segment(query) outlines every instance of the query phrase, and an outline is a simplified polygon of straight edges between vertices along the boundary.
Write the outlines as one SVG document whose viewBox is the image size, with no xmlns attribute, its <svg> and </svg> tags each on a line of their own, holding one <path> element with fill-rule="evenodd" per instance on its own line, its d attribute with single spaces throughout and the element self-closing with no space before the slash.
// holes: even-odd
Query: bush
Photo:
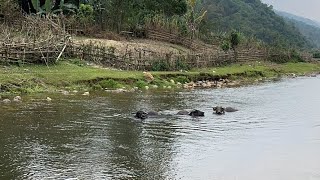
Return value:
<svg viewBox="0 0 320 180">
<path fill-rule="evenodd" d="M 163 61 L 157 61 L 153 63 L 151 68 L 153 72 L 154 71 L 169 71 L 170 69 L 170 65 L 166 62 L 162 60 Z"/>
<path fill-rule="evenodd" d="M 227 41 L 223 41 L 221 45 L 220 46 L 223 51 L 227 52 L 231 47 L 230 48 L 230 43 Z"/>
<path fill-rule="evenodd" d="M 140 80 L 136 82 L 136 87 L 137 87 L 141 89 L 145 88 L 145 86 L 149 85 L 144 81 Z"/>
<path fill-rule="evenodd" d="M 119 88 L 123 87 L 122 84 L 119 83 L 114 80 L 110 79 L 108 80 L 103 80 L 99 82 L 99 85 L 103 88 Z"/>
<path fill-rule="evenodd" d="M 296 62 L 303 62 L 304 61 L 300 54 L 300 53 L 295 50 L 292 50 L 291 53 L 291 60 L 289 61 Z"/>
<path fill-rule="evenodd" d="M 185 64 L 187 63 L 183 60 L 180 60 L 180 59 L 176 61 L 175 66 L 176 70 L 188 70 L 191 68 L 187 65 L 189 64 Z"/>
<path fill-rule="evenodd" d="M 320 58 L 320 52 L 317 52 L 313 54 L 313 58 Z"/>
<path fill-rule="evenodd" d="M 174 79 L 176 82 L 179 82 L 183 84 L 186 83 L 190 82 L 190 79 L 188 77 L 184 76 L 179 76 Z"/>
</svg>

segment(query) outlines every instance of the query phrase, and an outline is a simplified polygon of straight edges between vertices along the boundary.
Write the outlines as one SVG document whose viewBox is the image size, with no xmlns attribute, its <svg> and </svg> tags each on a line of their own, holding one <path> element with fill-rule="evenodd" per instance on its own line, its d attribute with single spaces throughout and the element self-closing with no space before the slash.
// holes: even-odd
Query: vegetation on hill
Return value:
<svg viewBox="0 0 320 180">
<path fill-rule="evenodd" d="M 278 11 L 275 12 L 281 16 L 283 16 L 288 23 L 292 23 L 301 33 L 304 37 L 305 36 L 308 41 L 315 47 L 320 48 L 320 24 L 316 22 L 306 18 L 301 17 L 287 13 Z"/>
<path fill-rule="evenodd" d="M 308 25 L 314 26 L 320 28 L 320 22 L 315 21 L 304 17 L 299 16 L 289 13 L 281 11 L 275 10 L 274 10 L 276 13 L 277 14 L 288 19 L 294 19 L 294 20 L 302 22 Z"/>
<path fill-rule="evenodd" d="M 86 28 L 93 32 L 104 30 L 113 31 L 119 33 L 123 31 L 129 31 L 133 32 L 137 35 L 143 37 L 144 35 L 143 29 L 149 24 L 163 27 L 172 30 L 185 36 L 194 37 L 205 37 L 207 39 L 214 34 L 219 36 L 225 32 L 229 33 L 235 30 L 241 33 L 246 37 L 255 38 L 271 45 L 279 45 L 283 47 L 298 48 L 310 47 L 310 44 L 291 23 L 288 23 L 274 12 L 271 6 L 264 4 L 259 0 L 160 0 L 136 0 L 132 1 L 126 0 L 122 1 L 116 0 L 61 0 L 57 1 L 49 0 L 29 0 L 25 1 L 17 0 L 10 0 L 10 2 L 17 2 L 27 13 L 50 14 L 59 14 L 63 13 L 67 15 L 72 28 L 79 29 Z M 74 16 L 69 15 L 74 14 Z"/>
<path fill-rule="evenodd" d="M 207 29 L 211 29 L 217 32 L 228 32 L 234 29 L 241 32 L 245 35 L 250 37 L 254 37 L 267 43 L 272 45 L 277 44 L 286 47 L 294 47 L 301 48 L 311 46 L 308 42 L 292 24 L 288 23 L 274 12 L 271 6 L 264 4 L 259 0 L 203 0 L 201 6 L 206 7 L 208 12 L 207 23 Z"/>
</svg>

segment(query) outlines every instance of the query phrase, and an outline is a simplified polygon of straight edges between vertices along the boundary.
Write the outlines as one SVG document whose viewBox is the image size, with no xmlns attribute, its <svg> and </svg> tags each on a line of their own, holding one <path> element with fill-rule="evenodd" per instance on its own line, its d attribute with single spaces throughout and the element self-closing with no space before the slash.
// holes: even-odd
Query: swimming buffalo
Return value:
<svg viewBox="0 0 320 180">
<path fill-rule="evenodd" d="M 231 107 L 226 107 L 225 110 L 225 112 L 235 112 L 239 110 Z"/>
<path fill-rule="evenodd" d="M 135 118 L 138 118 L 143 120 L 144 119 L 148 118 L 148 113 L 145 112 L 140 110 L 141 111 L 139 111 L 136 113 Z"/>
<path fill-rule="evenodd" d="M 160 114 L 158 112 L 154 111 L 150 111 L 146 114 L 149 116 L 158 116 Z"/>
<path fill-rule="evenodd" d="M 213 112 L 214 110 L 216 114 L 221 115 L 225 114 L 225 108 L 224 108 L 220 106 L 215 106 L 217 107 L 213 107 Z"/>
<path fill-rule="evenodd" d="M 189 115 L 190 112 L 185 110 L 181 110 L 183 111 L 180 111 L 176 114 L 179 115 Z"/>
<path fill-rule="evenodd" d="M 198 110 L 194 110 L 190 112 L 189 115 L 194 117 L 199 116 L 204 116 L 204 112 Z"/>
</svg>

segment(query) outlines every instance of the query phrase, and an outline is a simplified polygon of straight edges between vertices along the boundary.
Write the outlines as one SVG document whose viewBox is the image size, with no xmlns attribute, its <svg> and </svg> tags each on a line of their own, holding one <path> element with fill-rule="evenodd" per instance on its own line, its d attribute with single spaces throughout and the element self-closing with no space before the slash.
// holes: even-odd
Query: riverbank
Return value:
<svg viewBox="0 0 320 180">
<path fill-rule="evenodd" d="M 126 71 L 104 68 L 96 66 L 90 66 L 76 60 L 69 61 L 64 61 L 52 66 L 37 65 L 13 66 L 2 66 L 0 69 L 0 92 L 2 96 L 9 96 L 15 94 L 25 94 L 47 92 L 61 92 L 65 93 L 72 92 L 82 92 L 98 90 L 103 90 L 119 92 L 128 91 L 153 89 L 158 88 L 166 89 L 183 88 L 204 88 L 213 87 L 218 88 L 238 86 L 277 79 L 286 76 L 294 77 L 304 75 L 314 75 L 320 72 L 320 63 L 292 63 L 278 64 L 263 62 L 257 62 L 243 65 L 237 64 L 224 67 L 201 69 L 193 69 L 189 71 L 161 72 L 150 72 L 155 79 L 149 82 L 141 71 Z"/>
</svg>

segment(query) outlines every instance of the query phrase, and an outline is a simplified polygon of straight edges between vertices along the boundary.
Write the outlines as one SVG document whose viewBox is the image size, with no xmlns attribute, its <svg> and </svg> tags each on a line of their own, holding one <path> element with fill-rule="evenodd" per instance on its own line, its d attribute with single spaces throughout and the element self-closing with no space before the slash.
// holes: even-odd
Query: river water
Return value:
<svg viewBox="0 0 320 180">
<path fill-rule="evenodd" d="M 239 180 L 320 180 L 320 78 L 300 78 L 284 80 L 279 82 L 231 89 L 215 89 L 188 91 L 148 92 L 116 94 L 104 93 L 93 94 L 89 96 L 69 95 L 50 95 L 52 102 L 43 101 L 47 95 L 41 95 L 25 97 L 22 103 L 5 105 L 1 103 L 0 114 L 0 179 L 142 179 Z M 131 113 L 141 109 L 161 111 L 166 114 L 175 114 L 178 110 L 196 108 L 205 111 L 205 117 L 199 118 L 194 118 L 186 116 L 166 116 L 139 121 L 133 118 Z M 239 109 L 240 111 L 219 116 L 212 113 L 211 107 L 216 105 L 231 106 Z"/>
</svg>

